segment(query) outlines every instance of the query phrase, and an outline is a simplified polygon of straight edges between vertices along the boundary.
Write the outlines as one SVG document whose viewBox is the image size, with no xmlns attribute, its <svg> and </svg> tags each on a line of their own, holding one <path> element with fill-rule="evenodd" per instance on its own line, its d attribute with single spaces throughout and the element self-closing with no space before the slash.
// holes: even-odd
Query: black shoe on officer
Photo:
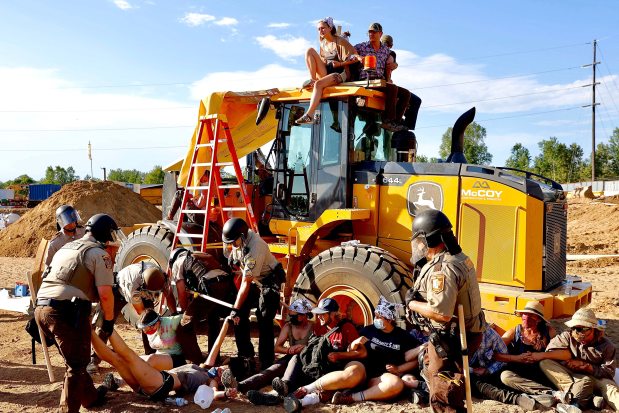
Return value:
<svg viewBox="0 0 619 413">
<path fill-rule="evenodd" d="M 247 391 L 247 397 L 252 404 L 257 405 L 273 406 L 281 404 L 283 400 L 282 396 L 275 395 L 254 390 Z"/>
</svg>

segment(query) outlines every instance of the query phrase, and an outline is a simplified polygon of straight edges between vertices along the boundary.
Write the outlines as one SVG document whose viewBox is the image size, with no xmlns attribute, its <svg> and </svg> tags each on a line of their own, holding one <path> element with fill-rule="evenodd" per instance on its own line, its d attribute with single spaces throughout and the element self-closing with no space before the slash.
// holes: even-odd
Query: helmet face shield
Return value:
<svg viewBox="0 0 619 413">
<path fill-rule="evenodd" d="M 80 219 L 79 213 L 75 209 L 71 208 L 67 208 L 56 216 L 58 227 L 63 228 L 70 224 L 74 223 L 78 223 Z"/>
<path fill-rule="evenodd" d="M 416 265 L 421 261 L 427 257 L 428 251 L 428 245 L 425 233 L 419 232 L 412 237 L 411 242 L 411 264 Z"/>
</svg>

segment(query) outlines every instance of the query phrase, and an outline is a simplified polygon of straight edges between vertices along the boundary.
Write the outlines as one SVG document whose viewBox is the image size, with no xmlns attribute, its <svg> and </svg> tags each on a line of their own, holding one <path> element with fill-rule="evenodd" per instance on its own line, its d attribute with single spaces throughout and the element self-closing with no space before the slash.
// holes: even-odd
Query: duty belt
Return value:
<svg viewBox="0 0 619 413">
<path fill-rule="evenodd" d="M 61 309 L 70 308 L 74 306 L 85 306 L 91 307 L 91 301 L 75 298 L 71 300 L 61 300 L 50 298 L 37 298 L 36 303 L 37 306 L 47 306 L 56 309 Z"/>
</svg>

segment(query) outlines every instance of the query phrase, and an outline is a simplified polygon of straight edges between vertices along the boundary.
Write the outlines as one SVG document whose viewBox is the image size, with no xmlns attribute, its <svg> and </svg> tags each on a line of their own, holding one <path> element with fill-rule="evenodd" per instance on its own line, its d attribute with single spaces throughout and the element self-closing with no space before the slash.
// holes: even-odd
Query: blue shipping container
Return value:
<svg viewBox="0 0 619 413">
<path fill-rule="evenodd" d="M 30 184 L 29 187 L 29 197 L 28 197 L 30 201 L 41 201 L 45 200 L 51 196 L 55 192 L 61 189 L 61 185 L 53 184 Z"/>
</svg>

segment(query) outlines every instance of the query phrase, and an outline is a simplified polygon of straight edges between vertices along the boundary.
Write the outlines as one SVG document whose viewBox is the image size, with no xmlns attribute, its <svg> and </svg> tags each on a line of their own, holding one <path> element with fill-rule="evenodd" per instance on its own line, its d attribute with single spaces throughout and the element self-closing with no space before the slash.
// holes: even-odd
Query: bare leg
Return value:
<svg viewBox="0 0 619 413">
<path fill-rule="evenodd" d="M 310 105 L 306 113 L 306 115 L 312 118 L 316 109 L 320 103 L 320 99 L 321 99 L 324 88 L 335 85 L 339 84 L 339 75 L 335 74 L 332 74 L 320 79 L 315 83 L 310 102 Z"/>
<path fill-rule="evenodd" d="M 320 387 L 324 390 L 338 390 L 354 388 L 355 387 L 365 380 L 366 375 L 364 366 L 359 361 L 352 361 L 345 366 L 344 370 L 331 372 L 318 379 Z"/>
<path fill-rule="evenodd" d="M 168 370 L 173 368 L 173 362 L 172 357 L 167 354 L 159 354 L 156 353 L 152 354 L 139 356 L 141 358 L 154 368 L 160 371 L 164 370 Z"/>
<path fill-rule="evenodd" d="M 386 400 L 394 398 L 400 394 L 404 388 L 404 385 L 401 379 L 395 375 L 390 373 L 385 373 L 380 377 L 371 379 L 368 383 L 368 388 L 361 392 L 363 396 L 360 400 Z M 354 393 L 352 398 L 355 398 Z"/>
<path fill-rule="evenodd" d="M 91 341 L 94 351 L 100 359 L 107 362 L 115 368 L 124 380 L 134 391 L 138 391 L 140 386 L 137 380 L 133 375 L 130 368 L 126 365 L 121 357 L 107 346 L 96 334 L 92 334 Z"/>
<path fill-rule="evenodd" d="M 311 79 L 316 80 L 323 78 L 327 75 L 326 66 L 325 64 L 316 50 L 310 47 L 306 52 L 305 58 L 306 60 L 306 65 L 308 69 Z"/>
</svg>

